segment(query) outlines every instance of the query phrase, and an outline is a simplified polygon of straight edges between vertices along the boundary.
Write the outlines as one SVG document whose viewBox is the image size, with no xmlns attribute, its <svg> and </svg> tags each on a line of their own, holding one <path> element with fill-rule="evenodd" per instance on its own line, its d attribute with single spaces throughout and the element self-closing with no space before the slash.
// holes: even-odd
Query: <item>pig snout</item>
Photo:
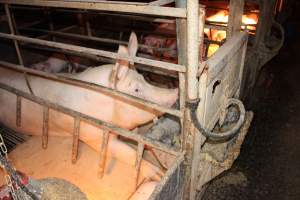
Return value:
<svg viewBox="0 0 300 200">
<path fill-rule="evenodd" d="M 157 87 L 153 89 L 152 94 L 150 90 L 149 92 L 150 92 L 148 99 L 151 101 L 166 107 L 170 107 L 175 104 L 178 98 L 178 93 L 179 93 L 177 88 L 175 89 L 169 89 L 157 88 Z"/>
</svg>

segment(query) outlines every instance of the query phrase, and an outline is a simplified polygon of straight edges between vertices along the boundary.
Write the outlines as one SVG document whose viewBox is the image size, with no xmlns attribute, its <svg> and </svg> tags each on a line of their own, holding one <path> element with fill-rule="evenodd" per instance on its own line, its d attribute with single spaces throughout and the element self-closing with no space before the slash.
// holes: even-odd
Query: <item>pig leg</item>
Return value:
<svg viewBox="0 0 300 200">
<path fill-rule="evenodd" d="M 136 156 L 137 155 L 136 150 L 135 150 L 125 143 L 119 140 L 115 134 L 111 133 L 109 139 L 108 148 L 107 152 L 108 156 L 113 157 L 117 159 L 122 162 L 126 163 L 132 166 L 136 165 L 135 164 Z M 100 129 L 89 124 L 83 122 L 82 124 L 81 122 L 81 130 L 85 130 L 80 132 L 80 139 L 94 149 L 99 152 L 100 152 L 100 144 L 102 143 L 103 135 L 103 131 Z M 150 178 L 154 180 L 160 180 L 161 176 L 162 173 L 160 169 L 152 164 L 145 160 L 143 160 L 141 164 L 141 174 L 142 176 Z"/>
</svg>

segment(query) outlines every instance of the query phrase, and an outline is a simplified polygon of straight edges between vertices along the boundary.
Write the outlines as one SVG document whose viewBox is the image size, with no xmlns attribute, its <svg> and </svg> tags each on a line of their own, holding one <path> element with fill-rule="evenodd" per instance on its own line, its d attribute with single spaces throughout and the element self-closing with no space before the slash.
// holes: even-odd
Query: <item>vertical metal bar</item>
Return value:
<svg viewBox="0 0 300 200">
<path fill-rule="evenodd" d="M 199 14 L 199 60 L 201 64 L 204 60 L 205 53 L 204 48 L 204 29 L 206 14 L 204 7 L 202 7 L 201 9 L 200 7 Z"/>
<path fill-rule="evenodd" d="M 242 17 L 244 9 L 244 0 L 230 0 L 229 11 L 228 25 L 227 27 L 226 38 L 228 39 L 234 35 L 234 33 L 239 32 L 240 32 L 242 23 Z"/>
<path fill-rule="evenodd" d="M 84 26 L 85 26 L 83 14 L 82 13 L 78 13 L 77 16 L 78 23 L 79 25 L 80 33 L 83 35 L 85 35 L 85 30 Z"/>
<path fill-rule="evenodd" d="M 19 128 L 21 125 L 21 111 L 22 113 L 21 109 L 22 111 L 21 107 L 22 103 L 22 98 L 21 96 L 17 96 L 16 107 L 16 124 Z"/>
<path fill-rule="evenodd" d="M 80 128 L 80 118 L 76 118 L 78 117 L 74 118 L 74 125 L 73 140 L 72 157 L 72 162 L 73 164 L 76 163 L 78 154 L 79 136 Z"/>
<path fill-rule="evenodd" d="M 187 24 L 186 19 L 176 19 L 176 28 L 177 44 L 178 60 L 178 64 L 185 65 L 186 67 L 187 61 L 186 55 L 187 51 L 187 42 L 186 44 L 187 36 Z M 179 73 L 179 89 L 180 93 L 179 94 L 180 109 L 183 113 L 184 111 L 186 99 L 186 82 L 185 73 Z M 181 148 L 183 151 L 183 146 L 185 137 L 184 126 L 184 119 L 182 118 L 180 119 L 181 127 Z M 176 3 L 176 7 L 181 8 L 186 8 L 186 0 L 176 0 L 175 3 Z"/>
<path fill-rule="evenodd" d="M 54 31 L 54 25 L 53 20 L 51 14 L 51 12 L 49 8 L 46 8 L 46 12 L 45 10 L 48 19 L 49 25 L 49 29 L 50 31 Z M 56 37 L 52 35 L 52 40 L 55 41 L 56 41 Z"/>
<path fill-rule="evenodd" d="M 135 174 L 135 188 L 137 188 L 139 182 L 139 178 L 141 165 L 142 160 L 145 146 L 144 145 L 143 143 L 138 143 L 137 153 L 136 157 L 135 168 L 136 169 Z"/>
<path fill-rule="evenodd" d="M 196 74 L 197 74 L 199 65 L 199 31 L 199 0 L 188 0 L 187 3 L 187 100 L 191 102 L 197 100 L 198 96 L 198 82 Z M 191 110 L 187 108 L 185 114 L 187 137 L 185 147 L 186 147 L 187 155 L 186 160 L 188 164 L 187 171 L 187 176 L 192 178 L 193 170 L 192 164 L 194 159 L 193 154 L 193 150 L 196 148 L 201 148 L 201 146 L 195 146 L 194 140 L 197 134 L 193 125 L 191 122 L 190 115 Z M 195 199 L 196 190 L 190 178 L 189 185 L 186 186 L 186 193 L 189 193 L 184 197 L 193 200 Z"/>
<path fill-rule="evenodd" d="M 87 12 L 85 21 L 86 27 L 86 31 L 88 36 L 91 37 L 92 35 L 91 26 L 90 25 L 89 16 Z"/>
<path fill-rule="evenodd" d="M 203 135 L 200 134 L 190 123 L 191 129 L 190 131 L 194 134 L 193 141 L 191 168 L 190 191 L 190 199 L 192 200 L 196 198 L 197 184 L 198 180 L 200 159 L 201 148 L 202 144 L 205 139 Z M 203 51 L 204 33 L 205 15 L 205 11 L 204 7 L 200 6 L 199 13 L 199 43 L 200 49 L 199 53 L 200 61 L 202 62 Z M 197 88 L 197 91 L 199 91 L 199 88 Z M 189 115 L 190 110 L 187 114 Z"/>
<path fill-rule="evenodd" d="M 11 16 L 13 27 L 15 31 L 16 34 L 19 35 L 19 31 L 17 25 L 15 17 L 13 12 L 11 10 Z"/>
<path fill-rule="evenodd" d="M 49 107 L 45 106 L 43 108 L 43 126 L 42 141 L 42 146 L 45 150 L 47 147 L 48 141 L 48 137 L 49 121 Z"/>
<path fill-rule="evenodd" d="M 100 156 L 98 172 L 98 178 L 102 178 L 104 174 L 106 161 L 107 155 L 108 146 L 109 138 L 109 131 L 107 130 L 103 130 L 103 136 L 102 143 L 100 147 Z"/>
<path fill-rule="evenodd" d="M 190 0 L 188 1 L 187 2 L 187 78 L 187 85 L 188 87 L 187 92 L 188 100 L 192 100 L 197 99 L 198 95 L 198 86 L 197 75 L 199 59 L 199 4 L 198 0 Z"/>
<path fill-rule="evenodd" d="M 12 20 L 10 11 L 9 6 L 10 5 L 6 4 L 4 6 L 5 10 L 8 20 L 9 27 L 10 29 L 10 33 L 14 35 L 15 35 L 15 31 L 14 29 Z M 18 59 L 20 65 L 23 65 L 24 64 L 20 50 L 18 43 L 16 40 L 13 40 L 13 41 L 16 51 Z"/>
</svg>

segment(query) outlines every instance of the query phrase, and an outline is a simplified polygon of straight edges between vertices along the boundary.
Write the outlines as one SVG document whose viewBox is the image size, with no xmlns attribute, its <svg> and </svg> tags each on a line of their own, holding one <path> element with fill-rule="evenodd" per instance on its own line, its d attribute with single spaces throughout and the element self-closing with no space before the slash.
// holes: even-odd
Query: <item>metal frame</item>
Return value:
<svg viewBox="0 0 300 200">
<path fill-rule="evenodd" d="M 74 125 L 72 155 L 72 162 L 76 162 L 77 157 L 80 123 L 81 119 L 104 129 L 104 138 L 101 146 L 98 176 L 102 178 L 106 159 L 106 155 L 109 131 L 112 131 L 120 135 L 138 142 L 136 162 L 136 173 L 135 178 L 137 184 L 138 182 L 140 167 L 145 145 L 149 146 L 184 159 L 184 194 L 184 198 L 195 199 L 197 176 L 199 175 L 197 159 L 198 157 L 197 152 L 201 150 L 201 145 L 203 142 L 203 135 L 201 138 L 201 133 L 195 131 L 190 118 L 190 109 L 186 107 L 186 102 L 191 102 L 196 101 L 203 91 L 199 89 L 199 83 L 198 78 L 207 64 L 200 59 L 203 52 L 200 52 L 204 41 L 203 31 L 205 24 L 205 8 L 199 4 L 198 0 L 175 0 L 176 7 L 161 7 L 166 3 L 172 2 L 172 0 L 159 0 L 148 4 L 142 3 L 112 2 L 108 1 L 88 0 L 84 1 L 70 0 L 72 1 L 64 0 L 60 1 L 56 0 L 0 0 L 0 4 L 4 4 L 8 20 L 11 34 L 0 33 L 0 37 L 13 40 L 19 60 L 19 65 L 8 63 L 0 60 L 0 66 L 30 76 L 36 76 L 97 91 L 122 98 L 137 106 L 141 106 L 145 109 L 155 110 L 168 113 L 179 118 L 181 122 L 181 149 L 175 149 L 156 141 L 94 118 L 53 103 L 49 101 L 25 92 L 16 89 L 4 84 L 0 84 L 0 88 L 16 94 L 18 100 L 17 107 L 17 119 L 16 124 L 21 125 L 21 120 L 22 98 L 28 99 L 37 103 L 44 107 L 43 118 L 43 129 L 42 140 L 43 148 L 47 148 L 48 133 L 49 109 L 54 109 L 74 117 Z M 8 5 L 39 6 L 57 8 L 65 8 L 128 13 L 172 17 L 176 18 L 177 30 L 178 64 L 169 63 L 140 57 L 131 57 L 117 53 L 78 46 L 40 39 L 27 37 L 16 34 L 16 28 Z M 146 65 L 148 69 L 173 71 L 178 74 L 179 80 L 180 98 L 180 110 L 166 108 L 150 102 L 128 95 L 124 94 L 113 89 L 95 85 L 61 76 L 54 75 L 36 71 L 24 67 L 21 52 L 19 46 L 19 42 L 29 43 L 54 48 L 63 51 L 69 51 L 81 55 L 85 54 L 96 57 L 102 57 L 112 59 L 123 59 L 135 63 Z M 230 23 L 231 36 L 240 30 L 238 20 L 235 20 L 236 23 Z M 89 23 L 86 24 L 88 38 L 93 38 L 89 29 Z M 54 32 L 52 24 L 49 33 Z M 199 80 L 203 87 L 207 86 Z M 120 41 L 107 41 L 112 42 L 120 43 Z M 179 157 L 184 153 L 185 157 Z"/>
</svg>

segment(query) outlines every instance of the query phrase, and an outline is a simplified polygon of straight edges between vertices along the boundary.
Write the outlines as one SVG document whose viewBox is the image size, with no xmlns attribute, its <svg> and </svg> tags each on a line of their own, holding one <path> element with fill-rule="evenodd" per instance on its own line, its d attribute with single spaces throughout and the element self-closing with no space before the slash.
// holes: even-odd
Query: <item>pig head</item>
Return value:
<svg viewBox="0 0 300 200">
<path fill-rule="evenodd" d="M 51 73 L 59 73 L 64 71 L 68 71 L 70 73 L 77 70 L 78 68 L 83 67 L 85 67 L 80 64 L 79 63 L 79 58 L 66 56 L 62 54 L 54 54 L 46 60 L 42 62 L 36 63 L 30 66 L 30 68 L 37 70 L 46 72 Z"/>
<path fill-rule="evenodd" d="M 132 129 L 153 119 L 163 113 L 146 109 L 145 107 L 137 105 L 108 93 L 103 93 L 79 87 L 44 79 L 39 77 L 29 76 L 28 79 L 34 95 L 48 100 L 52 102 L 121 127 L 127 129 Z M 118 60 L 115 65 L 109 64 L 87 69 L 80 73 L 67 75 L 71 78 L 104 86 L 111 87 L 111 75 L 114 69 L 116 69 L 115 89 L 128 94 L 166 106 L 170 106 L 175 103 L 178 97 L 178 89 L 166 89 L 155 87 L 147 83 L 142 75 L 138 73 L 135 69 L 129 67 L 128 61 Z M 4 90 L 0 89 L 0 121 L 7 126 L 20 132 L 32 135 L 41 135 L 43 128 L 43 107 L 26 99 L 22 99 L 21 124 L 20 128 L 16 126 L 16 96 Z M 49 135 L 64 136 L 71 136 L 74 125 L 74 119 L 71 117 L 54 110 L 50 109 L 49 115 Z M 120 142 L 117 138 L 111 135 L 109 145 L 109 151 L 111 155 L 127 163 L 134 164 L 135 160 L 136 152 L 125 144 Z M 102 130 L 81 120 L 80 129 L 80 139 L 93 148 L 98 151 L 102 140 Z M 26 92 L 30 93 L 23 74 L 0 67 L 0 82 L 11 86 Z M 137 46 L 136 34 L 132 34 L 129 49 L 125 47 L 120 47 L 119 52 L 125 55 L 131 55 L 136 52 Z M 154 174 L 153 167 L 148 167 L 143 168 Z M 148 165 L 145 161 L 143 165 Z"/>
</svg>

